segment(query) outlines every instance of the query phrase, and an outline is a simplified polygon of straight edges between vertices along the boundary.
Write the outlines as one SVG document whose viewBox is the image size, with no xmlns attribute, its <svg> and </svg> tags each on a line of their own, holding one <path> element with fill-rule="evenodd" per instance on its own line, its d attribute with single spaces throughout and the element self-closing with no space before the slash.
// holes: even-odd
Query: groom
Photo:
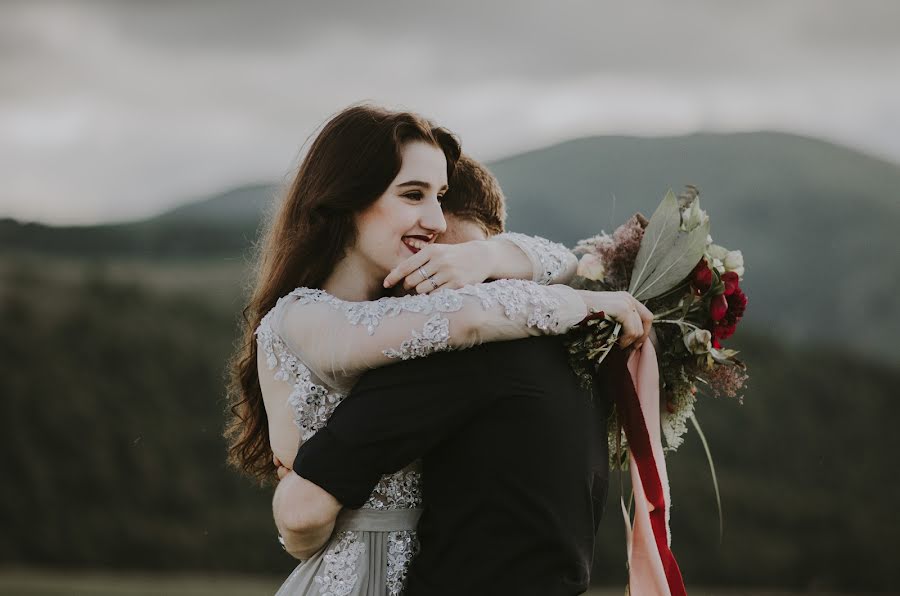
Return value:
<svg viewBox="0 0 900 596">
<path fill-rule="evenodd" d="M 288 544 L 320 533 L 325 540 L 341 507 L 360 508 L 382 475 L 397 471 L 418 458 L 423 459 L 423 490 L 426 507 L 417 527 L 421 549 L 410 567 L 405 595 L 500 594 L 571 595 L 588 589 L 595 533 L 605 499 L 608 478 L 605 431 L 607 400 L 583 390 L 568 364 L 566 351 L 560 337 L 538 337 L 486 344 L 466 350 L 439 353 L 366 372 L 332 415 L 327 426 L 302 445 L 290 473 L 276 491 L 275 520 Z M 448 227 L 460 242 L 502 230 L 504 200 L 495 179 L 475 161 L 463 159 L 443 204 L 450 213 Z M 291 527 L 291 512 L 302 508 L 306 524 Z"/>
</svg>

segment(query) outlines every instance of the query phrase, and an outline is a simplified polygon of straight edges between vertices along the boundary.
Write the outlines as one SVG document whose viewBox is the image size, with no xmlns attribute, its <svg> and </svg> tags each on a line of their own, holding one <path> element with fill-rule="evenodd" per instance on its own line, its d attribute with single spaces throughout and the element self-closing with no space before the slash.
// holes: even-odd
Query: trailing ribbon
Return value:
<svg viewBox="0 0 900 596">
<path fill-rule="evenodd" d="M 659 407 L 659 374 L 656 353 L 651 341 L 647 340 L 626 358 L 625 352 L 618 348 L 611 349 L 607 357 L 609 369 L 609 389 L 615 401 L 619 422 L 624 428 L 629 447 L 630 470 L 635 503 L 635 513 L 633 525 L 623 502 L 622 509 L 625 518 L 629 568 L 629 593 L 635 596 L 687 596 L 679 567 L 670 549 L 669 508 L 671 502 L 660 433 Z"/>
</svg>

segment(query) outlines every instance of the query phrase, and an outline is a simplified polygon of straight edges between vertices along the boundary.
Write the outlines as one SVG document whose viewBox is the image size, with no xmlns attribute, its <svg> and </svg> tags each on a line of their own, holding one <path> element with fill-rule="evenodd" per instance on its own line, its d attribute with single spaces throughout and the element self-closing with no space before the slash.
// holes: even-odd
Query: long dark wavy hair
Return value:
<svg viewBox="0 0 900 596">
<path fill-rule="evenodd" d="M 442 150 L 446 157 L 449 180 L 460 154 L 460 146 L 453 134 L 412 113 L 391 111 L 368 105 L 356 105 L 343 110 L 326 123 L 311 145 L 267 230 L 256 258 L 255 279 L 248 303 L 243 311 L 242 338 L 230 362 L 228 391 L 229 413 L 224 435 L 228 443 L 228 462 L 240 471 L 262 483 L 274 477 L 268 425 L 257 369 L 257 346 L 254 333 L 262 318 L 275 304 L 278 299 L 297 287 L 319 288 L 356 240 L 355 215 L 375 202 L 387 189 L 402 167 L 401 153 L 404 143 L 422 140 Z"/>
</svg>

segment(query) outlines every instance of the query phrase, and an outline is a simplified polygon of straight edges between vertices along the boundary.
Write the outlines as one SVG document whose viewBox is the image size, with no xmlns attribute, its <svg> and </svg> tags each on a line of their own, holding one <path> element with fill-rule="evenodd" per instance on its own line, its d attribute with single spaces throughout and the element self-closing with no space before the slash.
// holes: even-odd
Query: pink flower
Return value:
<svg viewBox="0 0 900 596">
<path fill-rule="evenodd" d="M 633 216 L 613 232 L 612 236 L 604 234 L 580 241 L 575 248 L 575 252 L 593 253 L 603 264 L 605 268 L 604 281 L 614 288 L 624 289 L 628 287 L 632 271 L 648 220 L 638 213 Z"/>
</svg>

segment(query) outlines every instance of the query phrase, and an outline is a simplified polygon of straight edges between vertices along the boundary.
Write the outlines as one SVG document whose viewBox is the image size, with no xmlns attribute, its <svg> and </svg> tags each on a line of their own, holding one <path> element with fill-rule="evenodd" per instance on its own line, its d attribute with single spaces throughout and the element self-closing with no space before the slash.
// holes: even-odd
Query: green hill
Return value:
<svg viewBox="0 0 900 596">
<path fill-rule="evenodd" d="M 896 274 L 900 242 L 900 167 L 839 146 L 791 134 L 763 133 L 707 134 L 668 138 L 597 137 L 577 140 L 501 160 L 491 165 L 509 196 L 509 229 L 547 236 L 572 245 L 576 240 L 612 228 L 636 210 L 650 214 L 667 188 L 692 183 L 701 187 L 703 204 L 712 217 L 715 241 L 744 252 L 747 269 L 744 286 L 751 300 L 744 322 L 750 327 L 770 330 L 783 341 L 840 343 L 863 355 L 894 364 L 900 363 L 900 352 L 894 349 L 894 330 L 900 329 L 900 279 Z M 279 193 L 277 186 L 254 185 L 192 203 L 146 221 L 122 225 L 62 228 L 0 220 L 0 250 L 88 256 L 162 258 L 240 257 L 256 237 L 262 212 Z"/>
</svg>

